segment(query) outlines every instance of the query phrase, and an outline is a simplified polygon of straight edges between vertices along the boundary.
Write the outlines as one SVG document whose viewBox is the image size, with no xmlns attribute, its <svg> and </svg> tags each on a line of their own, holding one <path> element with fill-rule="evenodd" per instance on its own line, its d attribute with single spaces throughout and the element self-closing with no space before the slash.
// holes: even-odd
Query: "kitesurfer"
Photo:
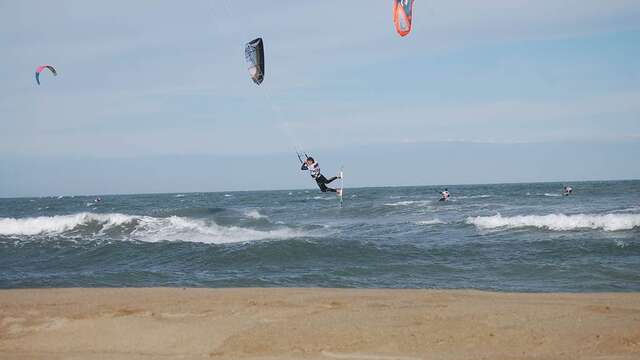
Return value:
<svg viewBox="0 0 640 360">
<path fill-rule="evenodd" d="M 333 188 L 328 187 L 326 185 L 341 177 L 335 176 L 328 179 L 323 175 L 321 174 L 321 170 L 318 162 L 315 161 L 313 157 L 307 157 L 305 161 L 302 163 L 301 170 L 308 170 L 312 178 L 314 178 L 317 184 L 322 192 L 338 192 L 338 190 Z"/>
<path fill-rule="evenodd" d="M 563 192 L 565 196 L 571 195 L 573 190 L 571 186 L 564 186 L 564 188 Z"/>
<path fill-rule="evenodd" d="M 447 188 L 446 188 L 440 193 L 441 195 L 441 199 L 440 197 L 439 201 L 448 201 L 450 197 L 450 193 L 449 193 Z"/>
</svg>

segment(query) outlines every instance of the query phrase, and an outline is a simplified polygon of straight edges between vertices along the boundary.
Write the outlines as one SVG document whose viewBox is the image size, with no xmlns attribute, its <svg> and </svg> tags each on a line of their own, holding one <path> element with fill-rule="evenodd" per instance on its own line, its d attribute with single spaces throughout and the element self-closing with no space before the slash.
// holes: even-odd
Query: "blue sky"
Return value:
<svg viewBox="0 0 640 360">
<path fill-rule="evenodd" d="M 56 4 L 40 1 L 0 1 L 0 64 L 0 196 L 60 194 L 238 190 L 313 187 L 291 162 L 291 150 L 297 145 L 315 154 L 328 173 L 345 163 L 353 186 L 639 178 L 640 133 L 640 2 L 634 0 L 592 1 L 461 0 L 444 2 L 416 0 L 413 33 L 401 39 L 391 25 L 391 1 L 243 1 L 222 0 L 181 3 L 170 1 L 64 1 Z M 258 36 L 265 38 L 267 69 L 265 82 L 258 88 L 249 79 L 243 57 L 244 43 Z M 33 79 L 33 70 L 42 63 L 55 64 L 60 74 L 56 79 L 46 74 L 38 88 Z"/>
</svg>

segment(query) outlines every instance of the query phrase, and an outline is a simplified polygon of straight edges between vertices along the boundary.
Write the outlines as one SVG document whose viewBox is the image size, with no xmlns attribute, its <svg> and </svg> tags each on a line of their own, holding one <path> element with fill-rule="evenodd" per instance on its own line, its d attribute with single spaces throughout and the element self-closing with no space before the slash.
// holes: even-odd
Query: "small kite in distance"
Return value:
<svg viewBox="0 0 640 360">
<path fill-rule="evenodd" d="M 411 31 L 412 23 L 412 11 L 414 0 L 393 0 L 393 21 L 395 25 L 396 30 L 400 36 L 404 37 Z"/>
<path fill-rule="evenodd" d="M 40 85 L 40 79 L 39 81 L 40 74 L 45 68 L 50 70 L 54 76 L 57 76 L 57 72 L 53 66 L 49 65 L 41 65 L 43 66 L 38 66 L 36 69 L 35 76 L 37 84 Z"/>
<path fill-rule="evenodd" d="M 245 49 L 245 60 L 249 66 L 248 70 L 251 77 L 255 84 L 260 85 L 264 78 L 265 72 L 264 49 L 263 42 L 262 38 L 257 38 L 246 44 Z"/>
</svg>

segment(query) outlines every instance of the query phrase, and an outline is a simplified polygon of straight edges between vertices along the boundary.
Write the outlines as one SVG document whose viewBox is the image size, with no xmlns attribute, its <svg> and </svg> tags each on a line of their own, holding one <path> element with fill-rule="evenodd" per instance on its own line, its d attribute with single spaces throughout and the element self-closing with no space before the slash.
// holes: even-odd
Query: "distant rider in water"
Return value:
<svg viewBox="0 0 640 360">
<path fill-rule="evenodd" d="M 564 195 L 567 196 L 571 194 L 573 190 L 571 186 L 564 186 Z"/>
<path fill-rule="evenodd" d="M 445 188 L 444 191 L 441 192 L 441 199 L 440 197 L 439 201 L 448 201 L 450 197 L 450 193 L 449 193 L 447 188 Z"/>
<path fill-rule="evenodd" d="M 305 161 L 302 163 L 301 170 L 308 170 L 310 173 L 312 178 L 314 178 L 317 184 L 322 192 L 334 192 L 339 193 L 339 189 L 330 188 L 326 186 L 328 184 L 341 177 L 335 176 L 328 179 L 323 175 L 321 174 L 321 170 L 318 162 L 317 162 L 311 157 L 307 157 Z"/>
</svg>

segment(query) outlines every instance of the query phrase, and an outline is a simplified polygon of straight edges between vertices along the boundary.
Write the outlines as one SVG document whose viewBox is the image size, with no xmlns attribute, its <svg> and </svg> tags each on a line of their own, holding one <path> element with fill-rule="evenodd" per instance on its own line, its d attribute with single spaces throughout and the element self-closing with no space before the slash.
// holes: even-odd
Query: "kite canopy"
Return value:
<svg viewBox="0 0 640 360">
<path fill-rule="evenodd" d="M 246 44 L 245 49 L 245 59 L 249 67 L 248 66 L 249 73 L 251 77 L 255 84 L 260 85 L 263 81 L 265 72 L 264 55 L 264 51 L 263 42 L 262 38 L 257 38 Z"/>
<path fill-rule="evenodd" d="M 35 77 L 38 85 L 40 85 L 40 79 L 39 81 L 40 74 L 45 68 L 50 70 L 54 76 L 57 76 L 57 72 L 53 66 L 49 65 L 41 65 L 43 66 L 39 66 L 36 68 Z"/>
<path fill-rule="evenodd" d="M 412 11 L 414 0 L 393 0 L 393 19 L 395 26 L 396 30 L 400 36 L 406 36 L 411 31 L 412 23 Z"/>
</svg>

